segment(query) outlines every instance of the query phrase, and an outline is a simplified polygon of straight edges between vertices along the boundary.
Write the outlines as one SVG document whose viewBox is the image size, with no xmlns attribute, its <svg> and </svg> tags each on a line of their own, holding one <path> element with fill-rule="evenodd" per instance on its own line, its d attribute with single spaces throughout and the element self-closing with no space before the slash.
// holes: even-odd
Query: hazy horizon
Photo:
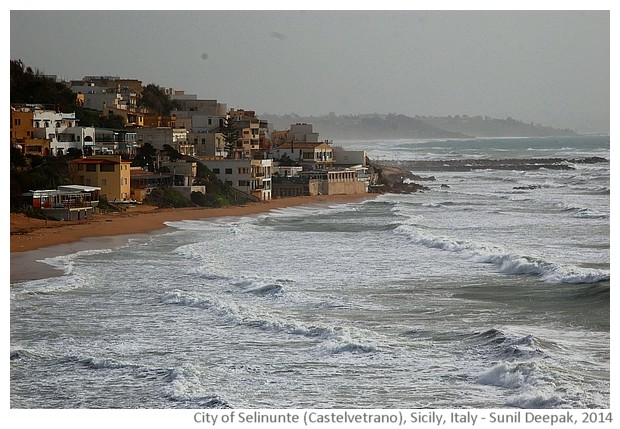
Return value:
<svg viewBox="0 0 620 429">
<path fill-rule="evenodd" d="M 308 116 L 389 113 L 429 116 L 478 115 L 513 119 L 584 132 L 610 132 L 610 11 L 597 11 L 243 11 L 60 11 L 12 10 L 10 16 L 10 57 L 44 73 L 76 80 L 88 75 L 112 75 L 178 89 L 202 98 L 216 99 L 231 108 L 243 108 L 262 113 Z"/>
</svg>

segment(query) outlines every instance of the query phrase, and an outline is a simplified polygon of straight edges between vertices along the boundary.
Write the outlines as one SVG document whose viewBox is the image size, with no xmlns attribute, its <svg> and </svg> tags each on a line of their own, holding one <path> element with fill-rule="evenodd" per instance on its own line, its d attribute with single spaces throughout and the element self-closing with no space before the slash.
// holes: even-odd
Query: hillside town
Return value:
<svg viewBox="0 0 620 429">
<path fill-rule="evenodd" d="M 200 178 L 199 171 L 206 169 L 211 177 L 230 188 L 241 201 L 268 201 L 272 199 L 301 196 L 362 194 L 368 192 L 371 181 L 366 152 L 348 150 L 321 139 L 311 123 L 292 123 L 288 129 L 275 130 L 253 110 L 229 109 L 226 104 L 214 99 L 201 99 L 180 89 L 156 87 L 174 107 L 165 115 L 138 102 L 146 94 L 143 81 L 115 76 L 85 76 L 82 80 L 63 82 L 54 76 L 45 76 L 67 86 L 75 96 L 75 105 L 93 111 L 105 118 L 115 118 L 123 127 L 108 128 L 82 125 L 74 111 L 65 111 L 59 106 L 36 102 L 11 104 L 10 118 L 11 147 L 24 156 L 57 157 L 71 154 L 69 169 L 72 182 L 59 184 L 55 189 L 29 189 L 23 192 L 19 204 L 46 211 L 46 217 L 67 220 L 88 219 L 95 211 L 100 198 L 117 205 L 142 203 L 157 188 L 171 189 L 193 202 L 198 194 L 207 194 L 210 183 Z"/>
</svg>

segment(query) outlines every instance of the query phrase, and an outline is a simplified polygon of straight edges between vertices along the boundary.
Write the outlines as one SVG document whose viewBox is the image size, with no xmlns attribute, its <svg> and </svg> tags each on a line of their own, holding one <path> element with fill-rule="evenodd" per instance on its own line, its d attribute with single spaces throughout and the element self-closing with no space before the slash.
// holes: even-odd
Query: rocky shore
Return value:
<svg viewBox="0 0 620 429">
<path fill-rule="evenodd" d="M 542 169 L 565 170 L 575 170 L 575 164 L 585 164 L 608 163 L 608 159 L 600 157 L 589 157 L 568 159 L 562 158 L 550 158 L 476 159 L 450 160 L 410 160 L 404 161 L 388 160 L 378 163 L 368 160 L 369 172 L 371 179 L 370 192 L 381 193 L 412 193 L 432 189 L 416 182 L 427 182 L 436 180 L 434 176 L 423 176 L 417 175 L 412 171 L 447 171 L 464 172 L 484 169 L 501 170 L 517 170 L 521 171 Z M 448 188 L 447 184 L 441 186 Z"/>
<path fill-rule="evenodd" d="M 451 160 L 430 160 L 388 161 L 382 161 L 382 169 L 395 168 L 404 171 L 470 171 L 483 169 L 504 170 L 518 170 L 522 171 L 543 169 L 566 170 L 570 170 L 575 169 L 574 164 L 585 164 L 608 163 L 608 159 L 600 157 L 590 157 L 586 158 L 575 158 L 571 159 L 559 158 L 535 158 L 493 159 L 473 159 Z"/>
</svg>

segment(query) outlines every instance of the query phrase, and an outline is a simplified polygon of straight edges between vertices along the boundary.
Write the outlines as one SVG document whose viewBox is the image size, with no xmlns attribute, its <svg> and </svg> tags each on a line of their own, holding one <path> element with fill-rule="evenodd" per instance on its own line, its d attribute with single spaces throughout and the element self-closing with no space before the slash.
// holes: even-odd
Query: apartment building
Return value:
<svg viewBox="0 0 620 429">
<path fill-rule="evenodd" d="M 207 159 L 200 161 L 205 165 L 223 182 L 241 191 L 254 196 L 263 201 L 271 200 L 271 179 L 273 164 L 271 159 Z"/>
<path fill-rule="evenodd" d="M 101 155 L 99 156 L 86 157 L 74 160 L 70 162 L 71 172 L 75 183 L 79 185 L 94 186 L 101 188 L 100 195 L 108 199 L 108 201 L 124 201 L 130 199 L 131 195 L 130 184 L 130 169 L 131 161 L 123 160 L 120 156 L 108 155 Z"/>
<path fill-rule="evenodd" d="M 237 144 L 235 148 L 234 158 L 250 158 L 257 157 L 264 158 L 264 154 L 268 152 L 271 147 L 268 126 L 268 122 L 260 119 L 256 116 L 255 111 L 241 110 L 231 110 L 228 117 L 233 120 L 239 136 Z"/>
<path fill-rule="evenodd" d="M 94 127 L 80 127 L 74 113 L 66 113 L 45 109 L 41 106 L 11 108 L 11 136 L 12 144 L 21 146 L 24 153 L 47 155 L 64 155 L 71 149 L 82 150 L 94 144 L 95 132 Z"/>
</svg>

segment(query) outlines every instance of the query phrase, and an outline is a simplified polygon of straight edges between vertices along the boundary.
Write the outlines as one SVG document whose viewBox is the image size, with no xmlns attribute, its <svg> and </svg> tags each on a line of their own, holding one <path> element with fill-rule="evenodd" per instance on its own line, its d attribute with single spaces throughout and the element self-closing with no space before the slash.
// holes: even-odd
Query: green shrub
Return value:
<svg viewBox="0 0 620 429">
<path fill-rule="evenodd" d="M 181 207 L 189 207 L 193 205 L 187 198 L 177 191 L 171 188 L 154 188 L 151 192 L 144 200 L 144 202 L 161 208 L 168 207 L 180 208 Z"/>
</svg>

